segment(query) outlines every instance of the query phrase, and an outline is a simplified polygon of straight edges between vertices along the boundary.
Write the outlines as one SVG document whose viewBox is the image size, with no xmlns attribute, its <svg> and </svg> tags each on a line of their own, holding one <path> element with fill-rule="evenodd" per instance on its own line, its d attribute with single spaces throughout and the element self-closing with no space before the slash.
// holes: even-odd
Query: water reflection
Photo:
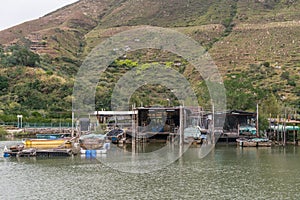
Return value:
<svg viewBox="0 0 300 200">
<path fill-rule="evenodd" d="M 6 158 L 0 157 L 0 168 L 1 186 L 0 199 L 18 199 L 22 198 L 35 199 L 80 199 L 84 198 L 103 199 L 299 199 L 300 178 L 299 173 L 300 166 L 299 155 L 299 147 L 289 146 L 285 148 L 281 147 L 263 148 L 243 148 L 218 144 L 207 156 L 201 159 L 201 149 L 194 147 L 189 148 L 178 160 L 162 169 L 144 174 L 134 174 L 122 172 L 113 169 L 95 159 L 88 159 L 83 156 L 78 156 L 62 158 Z M 116 156 L 113 151 L 108 153 L 104 159 L 108 159 L 112 156 Z M 1 149 L 10 142 L 0 142 Z M 155 149 L 156 147 L 145 146 L 143 150 Z"/>
</svg>

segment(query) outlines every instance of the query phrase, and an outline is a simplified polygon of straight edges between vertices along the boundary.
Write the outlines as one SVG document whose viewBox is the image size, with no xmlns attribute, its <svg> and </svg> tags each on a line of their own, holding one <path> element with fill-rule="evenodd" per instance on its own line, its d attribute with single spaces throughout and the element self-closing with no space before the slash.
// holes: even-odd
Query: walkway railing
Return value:
<svg viewBox="0 0 300 200">
<path fill-rule="evenodd" d="M 22 128 L 70 128 L 72 127 L 72 123 L 66 122 L 62 122 L 44 123 L 35 123 L 23 122 L 22 124 Z M 19 127 L 17 122 L 0 122 L 0 126 L 7 126 L 19 128 L 21 128 L 19 123 Z"/>
</svg>

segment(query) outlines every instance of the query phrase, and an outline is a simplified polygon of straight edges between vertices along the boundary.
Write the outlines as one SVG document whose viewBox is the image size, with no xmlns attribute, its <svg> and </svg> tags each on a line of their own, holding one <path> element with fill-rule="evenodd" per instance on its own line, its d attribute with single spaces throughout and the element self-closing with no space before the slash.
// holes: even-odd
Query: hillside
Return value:
<svg viewBox="0 0 300 200">
<path fill-rule="evenodd" d="M 18 63 L 13 66 L 8 66 L 2 63 L 0 70 L 0 78 L 8 82 L 0 87 L 2 113 L 14 114 L 16 111 L 11 108 L 12 103 L 16 104 L 19 109 L 29 110 L 33 108 L 39 112 L 61 111 L 67 112 L 71 109 L 70 101 L 71 89 L 61 89 L 57 81 L 50 81 L 56 77 L 69 87 L 72 85 L 74 76 L 85 57 L 97 44 L 115 34 L 127 30 L 148 25 L 170 28 L 183 33 L 198 41 L 209 52 L 224 78 L 228 95 L 228 108 L 251 110 L 257 101 L 261 102 L 269 96 L 276 96 L 278 104 L 287 105 L 299 109 L 300 83 L 300 12 L 300 2 L 295 0 L 191 0 L 187 1 L 177 0 L 81 0 L 35 20 L 27 22 L 0 32 L 0 43 L 3 48 L 2 62 L 11 52 L 6 49 L 14 45 L 24 46 L 40 56 L 40 61 L 37 67 L 25 66 Z M 129 63 L 135 62 L 142 64 L 152 62 L 169 63 L 174 68 L 186 76 L 197 93 L 200 102 L 207 105 L 207 94 L 200 93 L 205 87 L 200 76 L 194 73 L 193 67 L 177 56 L 169 53 L 149 50 L 142 54 L 133 52 L 126 55 Z M 97 103 L 103 107 L 109 109 L 109 95 L 116 79 L 127 71 L 121 68 L 127 66 L 129 71 L 128 64 L 117 63 L 107 71 L 105 81 L 99 85 L 97 95 Z M 134 102 L 162 103 L 165 96 L 160 99 L 159 94 L 166 92 L 165 88 L 160 89 L 151 86 L 143 89 L 144 95 L 133 97 Z M 35 74 L 38 67 L 39 74 L 38 78 L 41 86 L 33 88 L 33 79 L 29 74 Z M 28 101 L 24 101 L 24 96 L 32 98 L 38 97 L 39 106 L 33 107 Z M 8 73 L 11 69 L 18 70 L 22 72 L 19 76 L 12 76 Z M 155 100 L 151 101 L 149 95 L 152 91 Z M 176 62 L 183 63 L 181 67 L 176 66 Z M 57 102 L 52 105 L 50 110 L 50 102 Z M 34 88 L 35 94 L 29 93 Z M 172 97 L 175 105 L 177 100 Z"/>
</svg>

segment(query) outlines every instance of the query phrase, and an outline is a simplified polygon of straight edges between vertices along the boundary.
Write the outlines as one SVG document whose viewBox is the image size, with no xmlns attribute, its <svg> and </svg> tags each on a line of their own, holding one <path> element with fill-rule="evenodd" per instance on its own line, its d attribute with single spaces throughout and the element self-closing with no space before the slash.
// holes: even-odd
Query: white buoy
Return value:
<svg viewBox="0 0 300 200">
<path fill-rule="evenodd" d="M 8 150 L 6 146 L 4 148 L 4 152 L 3 157 L 6 157 L 4 158 L 9 157 L 10 157 L 10 153 L 9 155 Z"/>
<path fill-rule="evenodd" d="M 104 145 L 104 149 L 109 150 L 110 148 L 110 143 L 105 143 Z"/>
</svg>

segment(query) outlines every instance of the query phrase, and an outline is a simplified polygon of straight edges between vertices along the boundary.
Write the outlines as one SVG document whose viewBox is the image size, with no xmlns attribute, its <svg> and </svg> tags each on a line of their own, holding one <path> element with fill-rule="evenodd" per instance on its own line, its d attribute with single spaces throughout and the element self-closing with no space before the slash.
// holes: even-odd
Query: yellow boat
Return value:
<svg viewBox="0 0 300 200">
<path fill-rule="evenodd" d="M 59 139 L 23 139 L 23 143 L 25 148 L 37 148 L 41 149 L 56 148 L 71 148 L 72 146 L 72 145 L 71 141 L 67 138 L 63 138 Z"/>
</svg>

